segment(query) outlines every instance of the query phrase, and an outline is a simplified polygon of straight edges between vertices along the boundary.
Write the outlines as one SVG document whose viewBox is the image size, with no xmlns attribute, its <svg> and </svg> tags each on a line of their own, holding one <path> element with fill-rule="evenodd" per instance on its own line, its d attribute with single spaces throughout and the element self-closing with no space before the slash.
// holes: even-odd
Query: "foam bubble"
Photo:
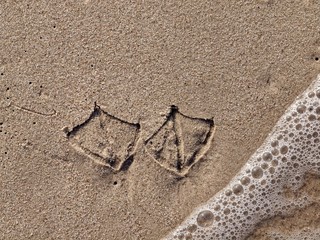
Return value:
<svg viewBox="0 0 320 240">
<path fill-rule="evenodd" d="M 189 226 L 188 225 L 187 229 L 190 233 L 195 232 L 197 229 L 197 225 L 195 224 L 193 224 Z"/>
<path fill-rule="evenodd" d="M 280 153 L 284 155 L 285 154 L 288 152 L 288 147 L 285 145 L 280 148 Z"/>
<path fill-rule="evenodd" d="M 233 189 L 233 193 L 237 195 L 239 195 L 243 193 L 243 189 L 242 185 L 238 184 L 237 184 L 235 185 L 234 185 L 232 189 Z"/>
<path fill-rule="evenodd" d="M 303 113 L 306 111 L 306 106 L 304 105 L 299 105 L 297 108 L 297 112 L 302 114 Z"/>
<path fill-rule="evenodd" d="M 246 176 L 242 177 L 240 181 L 242 185 L 246 185 L 245 186 L 249 184 L 250 182 L 250 178 Z"/>
<path fill-rule="evenodd" d="M 197 220 L 197 224 L 201 227 L 207 227 L 212 225 L 213 224 L 214 216 L 212 212 L 208 210 L 203 210 L 205 211 L 201 211 L 198 215 Z"/>
<path fill-rule="evenodd" d="M 262 158 L 264 161 L 268 161 L 272 160 L 272 154 L 269 152 L 265 152 L 264 154 L 263 152 Z"/>
<path fill-rule="evenodd" d="M 252 171 L 252 177 L 255 178 L 261 178 L 263 175 L 263 170 L 259 167 L 257 166 L 253 168 Z"/>
</svg>

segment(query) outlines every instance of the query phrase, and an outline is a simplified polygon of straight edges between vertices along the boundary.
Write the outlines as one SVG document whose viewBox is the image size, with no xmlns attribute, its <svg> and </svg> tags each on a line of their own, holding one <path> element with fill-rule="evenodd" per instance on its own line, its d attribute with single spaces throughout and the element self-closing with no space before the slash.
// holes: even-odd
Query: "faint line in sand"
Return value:
<svg viewBox="0 0 320 240">
<path fill-rule="evenodd" d="M 41 112 L 31 109 L 23 107 L 16 105 L 11 102 L 6 106 L 2 107 L 0 107 L 0 109 L 4 109 L 8 108 L 12 106 L 16 108 L 17 109 L 31 113 L 40 115 L 45 116 L 52 116 L 56 114 L 57 113 L 56 110 L 53 109 L 52 112 L 46 113 Z"/>
<path fill-rule="evenodd" d="M 37 111 L 32 109 L 27 109 L 29 108 L 22 107 L 12 104 L 12 106 L 20 110 L 31 113 L 44 116 L 52 116 L 56 114 L 56 110 L 53 109 L 52 112 L 45 113 Z"/>
</svg>

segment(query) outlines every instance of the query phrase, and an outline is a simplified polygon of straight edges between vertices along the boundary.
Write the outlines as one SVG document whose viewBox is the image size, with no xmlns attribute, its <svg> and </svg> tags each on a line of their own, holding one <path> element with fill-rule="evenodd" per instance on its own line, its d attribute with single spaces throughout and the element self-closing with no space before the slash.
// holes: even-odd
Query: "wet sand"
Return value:
<svg viewBox="0 0 320 240">
<path fill-rule="evenodd" d="M 0 84 L 0 202 L 0 233 L 1 239 L 140 239 L 153 240 L 160 239 L 182 222 L 194 208 L 207 200 L 226 185 L 263 141 L 285 109 L 310 83 L 320 71 L 320 5 L 315 1 L 260 1 L 170 2 L 162 3 L 117 1 L 117 3 L 87 0 L 68 2 L 3 2 L 0 6 Z M 146 142 L 166 121 L 173 104 L 187 117 L 214 120 L 215 132 L 209 148 L 183 177 L 168 169 L 171 163 L 162 164 L 147 150 Z M 319 228 L 319 215 L 310 214 L 305 210 L 300 226 L 293 225 L 291 220 L 276 220 L 261 224 L 253 239 L 261 239 L 267 228 L 292 230 L 312 221 Z M 66 133 L 90 119 L 96 104 L 114 119 L 122 121 L 112 121 L 100 114 L 76 134 L 76 146 Z M 112 171 L 109 166 L 125 160 L 131 155 L 135 157 L 126 169 Z M 124 123 L 139 123 L 139 134 L 135 135 Z M 186 124 L 182 132 L 198 133 L 192 124 Z M 96 160 L 106 155 L 111 162 L 102 163 Z M 107 148 L 110 142 L 115 146 L 111 150 Z M 122 145 L 131 145 L 124 151 Z M 171 152 L 170 144 L 165 152 Z M 189 149 L 198 149 L 196 144 Z"/>
</svg>

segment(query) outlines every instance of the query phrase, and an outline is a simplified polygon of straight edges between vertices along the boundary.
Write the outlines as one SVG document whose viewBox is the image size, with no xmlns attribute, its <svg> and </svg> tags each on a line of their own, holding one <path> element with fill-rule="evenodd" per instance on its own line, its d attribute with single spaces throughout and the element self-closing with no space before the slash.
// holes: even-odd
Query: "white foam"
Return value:
<svg viewBox="0 0 320 240">
<path fill-rule="evenodd" d="M 204 204 L 196 209 L 186 220 L 164 239 L 199 239 L 203 240 L 210 239 L 243 239 L 251 233 L 259 222 L 277 215 L 287 215 L 295 209 L 307 206 L 313 200 L 308 196 L 298 196 L 291 198 L 285 196 L 284 189 L 289 189 L 293 192 L 297 191 L 303 184 L 306 173 L 320 174 L 320 73 L 317 78 L 306 91 L 302 93 L 286 111 L 262 145 L 250 158 L 240 171 L 226 187 Z"/>
</svg>

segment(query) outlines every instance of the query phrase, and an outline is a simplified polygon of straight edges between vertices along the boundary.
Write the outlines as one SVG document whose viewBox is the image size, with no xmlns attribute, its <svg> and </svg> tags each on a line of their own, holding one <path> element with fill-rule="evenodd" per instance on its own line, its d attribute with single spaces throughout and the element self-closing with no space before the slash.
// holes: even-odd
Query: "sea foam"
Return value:
<svg viewBox="0 0 320 240">
<path fill-rule="evenodd" d="M 312 197 L 306 194 L 298 194 L 298 190 L 303 186 L 307 174 L 320 175 L 320 73 L 315 81 L 303 92 L 285 112 L 261 146 L 256 151 L 229 184 L 204 204 L 199 207 L 179 226 L 165 238 L 169 240 L 196 239 L 204 240 L 209 239 L 245 239 L 255 228 L 258 223 L 275 216 L 285 216 L 312 203 Z M 289 197 L 288 192 L 293 196 Z"/>
</svg>

